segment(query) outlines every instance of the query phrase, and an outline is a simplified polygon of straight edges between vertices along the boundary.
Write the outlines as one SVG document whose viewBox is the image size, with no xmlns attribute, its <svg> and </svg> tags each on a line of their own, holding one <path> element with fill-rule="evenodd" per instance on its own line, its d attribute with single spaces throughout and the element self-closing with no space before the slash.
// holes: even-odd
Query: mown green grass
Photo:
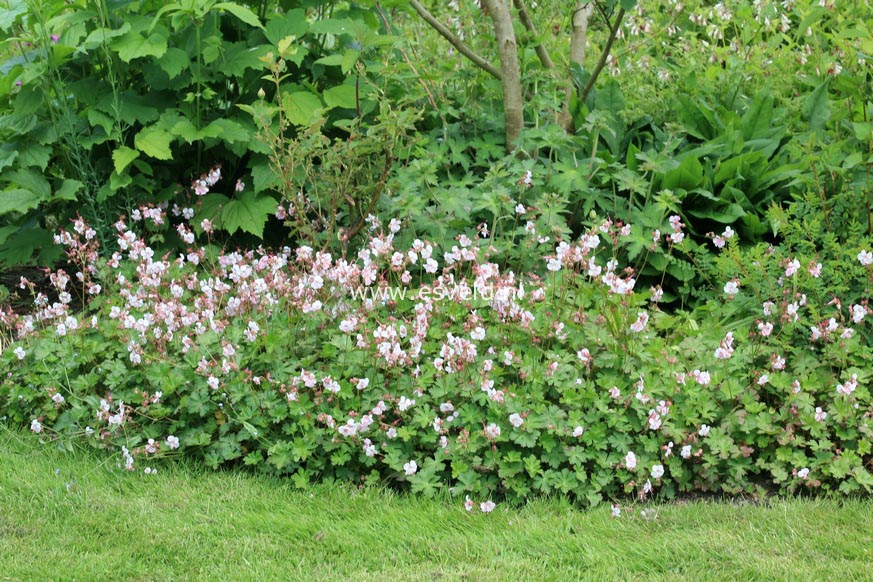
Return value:
<svg viewBox="0 0 873 582">
<path fill-rule="evenodd" d="M 162 465 L 157 475 L 120 472 L 100 457 L 84 453 L 63 453 L 38 444 L 32 436 L 0 429 L 0 580 L 419 580 L 671 580 L 873 580 L 873 500 L 774 501 L 766 505 L 694 502 L 656 505 L 654 518 L 641 518 L 638 510 L 613 520 L 608 506 L 582 511 L 561 500 L 538 500 L 516 509 L 499 505 L 493 514 L 467 514 L 456 499 L 430 500 L 371 489 L 323 486 L 300 492 L 281 480 L 230 472 L 210 472 L 184 464 Z"/>
</svg>

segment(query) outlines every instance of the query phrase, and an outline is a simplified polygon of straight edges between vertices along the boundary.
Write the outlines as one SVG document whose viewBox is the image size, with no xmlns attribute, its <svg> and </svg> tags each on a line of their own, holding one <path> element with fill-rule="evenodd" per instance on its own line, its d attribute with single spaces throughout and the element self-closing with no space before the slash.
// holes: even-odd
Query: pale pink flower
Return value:
<svg viewBox="0 0 873 582">
<path fill-rule="evenodd" d="M 631 450 L 626 455 L 624 459 L 624 463 L 626 467 L 629 471 L 634 471 L 637 465 L 637 459 L 635 455 Z"/>
<path fill-rule="evenodd" d="M 493 501 L 487 499 L 487 501 L 480 503 L 480 511 L 484 513 L 489 513 L 493 511 L 496 505 Z"/>
<path fill-rule="evenodd" d="M 660 479 L 664 474 L 664 468 L 662 464 L 657 464 L 652 467 L 651 473 L 651 477 L 654 479 Z"/>
</svg>

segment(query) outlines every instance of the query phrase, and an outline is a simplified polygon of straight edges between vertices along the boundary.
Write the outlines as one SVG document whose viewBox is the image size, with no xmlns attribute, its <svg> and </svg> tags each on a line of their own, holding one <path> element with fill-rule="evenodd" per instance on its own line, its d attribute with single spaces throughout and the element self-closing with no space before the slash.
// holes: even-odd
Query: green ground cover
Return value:
<svg viewBox="0 0 873 582">
<path fill-rule="evenodd" d="M 699 501 L 649 505 L 644 518 L 638 508 L 613 519 L 608 504 L 583 511 L 560 499 L 541 499 L 516 509 L 500 503 L 491 514 L 468 514 L 456 500 L 394 494 L 383 490 L 320 485 L 300 492 L 284 480 L 230 472 L 213 472 L 180 462 L 161 466 L 155 475 L 119 471 L 91 453 L 63 453 L 38 445 L 33 437 L 1 429 L 0 440 L 0 576 L 0 580 L 440 580 L 869 580 L 873 571 L 873 502 L 866 500 L 773 500 L 767 503 Z"/>
</svg>

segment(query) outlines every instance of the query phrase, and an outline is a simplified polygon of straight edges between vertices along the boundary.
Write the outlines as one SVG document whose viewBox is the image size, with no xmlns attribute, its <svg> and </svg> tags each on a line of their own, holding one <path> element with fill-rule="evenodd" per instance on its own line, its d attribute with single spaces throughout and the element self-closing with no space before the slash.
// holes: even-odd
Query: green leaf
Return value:
<svg viewBox="0 0 873 582">
<path fill-rule="evenodd" d="M 129 62 L 134 59 L 149 56 L 160 58 L 167 52 L 167 38 L 158 32 L 153 32 L 147 37 L 140 33 L 135 31 L 130 32 L 112 42 L 111 47 L 118 52 L 120 58 L 125 62 Z"/>
<path fill-rule="evenodd" d="M 225 118 L 221 118 L 211 122 L 211 123 L 200 131 L 200 135 L 204 138 L 210 137 L 213 138 L 219 138 L 223 141 L 228 143 L 245 142 L 251 140 L 252 137 L 250 132 L 247 128 L 237 121 Z"/>
<path fill-rule="evenodd" d="M 675 190 L 679 188 L 690 190 L 702 186 L 704 177 L 703 167 L 696 156 L 687 156 L 678 167 L 664 174 L 661 187 L 665 189 Z"/>
<path fill-rule="evenodd" d="M 230 199 L 222 194 L 212 193 L 202 197 L 201 207 L 197 216 L 193 222 L 195 226 L 195 230 L 200 234 L 201 230 L 199 224 L 203 219 L 207 219 L 217 223 L 216 226 L 220 226 L 221 221 L 220 214 L 224 207 L 229 203 Z"/>
<path fill-rule="evenodd" d="M 809 123 L 811 129 L 816 130 L 823 129 L 830 116 L 830 104 L 828 96 L 828 81 L 825 81 L 817 87 L 808 95 L 803 104 L 802 111 L 802 118 Z"/>
<path fill-rule="evenodd" d="M 262 45 L 254 47 L 250 47 L 244 42 L 238 42 L 236 43 L 225 43 L 225 47 L 223 52 L 224 62 L 221 69 L 227 74 L 231 76 L 242 77 L 247 69 L 261 70 L 265 64 L 259 59 L 269 51 L 270 47 L 267 45 Z"/>
<path fill-rule="evenodd" d="M 325 102 L 329 107 L 336 107 L 350 109 L 355 109 L 357 105 L 356 88 L 351 85 L 340 85 L 326 90 L 323 94 Z"/>
<path fill-rule="evenodd" d="M 249 25 L 264 30 L 264 27 L 256 15 L 247 7 L 231 2 L 222 2 L 214 5 L 212 9 L 226 11 L 230 13 L 240 20 Z"/>
<path fill-rule="evenodd" d="M 0 12 L 0 29 L 4 32 L 8 32 L 10 28 L 14 25 L 19 16 L 27 13 L 28 7 L 26 0 L 10 0 L 4 3 L 4 8 Z"/>
<path fill-rule="evenodd" d="M 298 91 L 296 92 L 283 94 L 283 104 L 287 109 L 287 116 L 290 122 L 296 125 L 309 125 L 314 119 L 318 117 L 318 113 L 322 106 L 321 101 L 317 95 L 307 91 Z"/>
<path fill-rule="evenodd" d="M 222 227 L 231 234 L 239 230 L 250 233 L 259 238 L 263 238 L 263 229 L 269 216 L 275 212 L 277 205 L 275 199 L 269 196 L 258 197 L 252 192 L 243 192 L 237 199 L 231 200 L 225 205 L 221 213 Z"/>
<path fill-rule="evenodd" d="M 281 184 L 281 180 L 272 169 L 269 161 L 265 160 L 258 163 L 254 163 L 250 167 L 251 174 L 253 179 L 253 188 L 256 193 L 272 188 L 278 188 Z"/>
<path fill-rule="evenodd" d="M 153 125 L 142 129 L 135 137 L 135 145 L 137 149 L 149 156 L 161 160 L 168 160 L 172 158 L 172 154 L 169 146 L 173 138 L 173 136 L 165 130 Z"/>
<path fill-rule="evenodd" d="M 161 69 L 166 72 L 169 78 L 173 79 L 179 75 L 182 71 L 190 65 L 190 59 L 187 53 L 182 49 L 175 47 L 170 47 L 156 62 Z"/>
<path fill-rule="evenodd" d="M 310 31 L 317 34 L 332 34 L 336 35 L 345 34 L 351 35 L 355 33 L 356 27 L 356 22 L 350 19 L 329 19 L 319 20 L 311 24 Z"/>
<path fill-rule="evenodd" d="M 0 171 L 7 167 L 12 165 L 15 160 L 19 155 L 19 151 L 13 147 L 13 144 L 4 144 L 0 149 Z"/>
<path fill-rule="evenodd" d="M 77 201 L 77 194 L 85 185 L 81 182 L 73 179 L 66 179 L 52 197 L 51 201 L 61 200 L 74 202 Z"/>
<path fill-rule="evenodd" d="M 597 90 L 595 97 L 595 108 L 598 110 L 607 111 L 617 116 L 625 107 L 625 100 L 620 88 L 619 83 L 611 78 L 605 85 Z"/>
<path fill-rule="evenodd" d="M 307 32 L 308 24 L 304 9 L 294 9 L 288 11 L 284 16 L 276 16 L 268 21 L 265 30 L 265 34 L 267 38 L 273 45 L 277 45 L 283 39 L 289 36 L 295 36 L 299 38 Z"/>
<path fill-rule="evenodd" d="M 772 128 L 774 98 L 770 94 L 769 89 L 765 87 L 754 98 L 740 121 L 740 126 L 744 140 L 749 140 L 753 138 L 769 132 Z"/>
<path fill-rule="evenodd" d="M 9 182 L 11 185 L 20 187 L 34 193 L 38 198 L 43 199 L 48 198 L 51 193 L 51 187 L 48 181 L 41 173 L 31 169 L 20 169 L 15 171 L 4 174 L 3 179 Z"/>
<path fill-rule="evenodd" d="M 140 152 L 131 148 L 125 146 L 121 146 L 112 153 L 112 157 L 114 164 L 115 171 L 120 175 L 129 164 L 139 157 Z"/>
<path fill-rule="evenodd" d="M 25 212 L 38 206 L 42 199 L 40 196 L 28 190 L 18 188 L 0 192 L 0 216 L 12 212 Z"/>
<path fill-rule="evenodd" d="M 18 152 L 18 162 L 21 167 L 37 167 L 44 172 L 46 169 L 53 150 L 47 146 L 36 144 L 29 144 Z M 2 169 L 2 163 L 0 163 L 0 169 Z M 3 153 L 0 153 L 0 157 L 2 157 Z"/>
<path fill-rule="evenodd" d="M 689 209 L 688 213 L 696 217 L 710 219 L 723 224 L 732 224 L 738 219 L 746 215 L 746 213 L 741 206 L 735 203 L 732 203 L 716 208 Z"/>
</svg>

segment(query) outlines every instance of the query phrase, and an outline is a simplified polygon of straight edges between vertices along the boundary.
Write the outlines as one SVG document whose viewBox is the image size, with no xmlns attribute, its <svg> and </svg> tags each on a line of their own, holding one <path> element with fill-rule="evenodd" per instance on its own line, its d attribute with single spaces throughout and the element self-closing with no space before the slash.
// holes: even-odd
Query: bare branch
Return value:
<svg viewBox="0 0 873 582">
<path fill-rule="evenodd" d="M 474 63 L 497 79 L 501 79 L 501 75 L 500 71 L 483 58 L 477 54 L 440 22 L 421 4 L 416 0 L 410 0 L 410 4 L 426 22 L 447 40 L 454 47 L 462 54 Z"/>
<path fill-rule="evenodd" d="M 514 0 L 514 4 L 518 11 L 521 20 L 526 29 L 536 38 L 539 36 L 532 20 L 527 10 L 524 0 Z M 553 69 L 554 65 L 547 51 L 541 42 L 538 42 L 535 48 L 537 54 L 541 62 L 546 69 Z"/>
<path fill-rule="evenodd" d="M 580 100 L 584 103 L 593 87 L 596 80 L 605 65 L 619 28 L 625 14 L 624 8 L 620 8 L 614 23 L 611 27 L 609 37 L 597 63 L 580 96 Z"/>
</svg>

